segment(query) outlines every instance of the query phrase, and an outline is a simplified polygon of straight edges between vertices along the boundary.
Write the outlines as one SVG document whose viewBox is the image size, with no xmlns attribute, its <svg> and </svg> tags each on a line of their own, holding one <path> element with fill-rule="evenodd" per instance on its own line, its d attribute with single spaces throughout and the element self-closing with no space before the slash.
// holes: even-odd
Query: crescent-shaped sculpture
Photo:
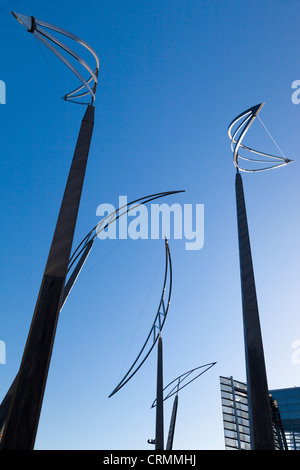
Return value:
<svg viewBox="0 0 300 470">
<path fill-rule="evenodd" d="M 228 128 L 228 135 L 231 141 L 231 146 L 233 153 L 233 161 L 237 170 L 245 172 L 253 172 L 264 171 L 280 167 L 286 165 L 293 161 L 283 156 L 277 156 L 255 150 L 241 143 L 242 142 L 247 132 L 265 103 L 261 103 L 248 109 L 233 119 Z M 240 148 L 244 149 L 249 152 L 263 156 L 265 159 L 254 159 L 256 158 L 242 156 L 239 152 Z M 253 168 L 246 168 L 240 164 L 240 159 L 244 161 L 253 162 L 259 167 Z M 233 127 L 238 124 L 238 126 L 233 132 Z M 238 122 L 242 120 L 242 122 Z"/>
<path fill-rule="evenodd" d="M 93 246 L 94 241 L 98 233 L 120 217 L 134 208 L 133 204 L 145 204 L 150 201 L 156 199 L 173 194 L 179 193 L 185 191 L 169 191 L 167 192 L 157 193 L 137 199 L 122 207 L 110 214 L 97 224 L 88 234 L 77 247 L 70 259 L 68 269 L 69 274 L 72 268 L 72 271 L 65 285 L 60 310 L 62 310 L 85 262 Z M 8 410 L 17 378 L 17 376 L 0 405 L 0 432 L 4 425 Z M 76 263 L 75 267 L 72 266 Z"/>
<path fill-rule="evenodd" d="M 182 374 L 173 380 L 166 386 L 165 386 L 163 390 L 164 392 L 168 389 L 169 389 L 171 385 L 175 384 L 164 398 L 164 402 L 166 400 L 172 396 L 178 393 L 178 391 L 184 388 L 192 382 L 202 375 L 216 364 L 216 362 L 212 362 L 192 369 Z M 199 370 L 200 368 L 201 370 L 198 374 L 183 385 L 181 385 L 192 373 Z M 150 408 L 154 408 L 156 405 L 156 399 L 155 399 Z M 205 370 L 201 369 L 205 368 Z"/>
<path fill-rule="evenodd" d="M 165 238 L 165 254 L 166 258 L 164 280 L 160 302 L 152 325 L 149 333 L 141 349 L 133 363 L 122 379 L 109 396 L 109 398 L 111 397 L 121 389 L 134 376 L 144 363 L 153 349 L 158 339 L 166 320 L 169 308 L 172 288 L 172 267 L 170 251 L 168 240 Z M 165 301 L 165 295 L 167 298 Z"/>
<path fill-rule="evenodd" d="M 107 228 L 110 224 L 114 222 L 124 215 L 137 207 L 138 205 L 145 204 L 156 199 L 183 192 L 186 192 L 183 190 L 176 190 L 172 191 L 167 191 L 146 196 L 140 198 L 128 203 L 124 206 L 120 207 L 102 219 L 97 225 L 93 227 L 90 231 L 79 244 L 75 250 L 70 258 L 68 269 L 68 273 L 72 267 L 81 254 L 89 245 L 93 244 L 94 240 L 98 236 L 100 232 Z"/>
<path fill-rule="evenodd" d="M 74 90 L 64 95 L 65 100 L 80 104 L 93 104 L 95 100 L 95 96 L 98 79 L 99 65 L 99 59 L 92 47 L 80 38 L 65 30 L 43 21 L 39 20 L 32 16 L 27 16 L 19 13 L 11 12 L 14 17 L 31 33 L 58 57 L 76 76 L 82 84 Z M 89 51 L 93 56 L 96 62 L 95 68 L 92 67 L 74 51 L 46 30 L 51 30 L 75 41 Z M 88 79 L 85 79 L 79 72 L 60 51 L 53 46 L 52 43 L 57 46 L 79 62 L 88 72 L 90 74 Z M 90 95 L 91 102 L 89 103 L 78 101 L 77 100 Z"/>
</svg>

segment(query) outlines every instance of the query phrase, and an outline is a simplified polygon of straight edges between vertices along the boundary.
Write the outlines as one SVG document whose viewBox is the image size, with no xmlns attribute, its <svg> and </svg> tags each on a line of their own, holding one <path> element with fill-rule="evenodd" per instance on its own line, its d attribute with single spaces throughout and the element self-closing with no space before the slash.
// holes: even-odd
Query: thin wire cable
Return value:
<svg viewBox="0 0 300 470">
<path fill-rule="evenodd" d="M 274 143 L 285 160 L 287 160 L 286 156 L 284 154 L 273 137 L 272 136 L 271 134 L 264 123 L 263 122 L 259 116 L 258 114 L 257 116 L 259 120 L 270 137 Z"/>
<path fill-rule="evenodd" d="M 150 287 L 143 307 L 136 327 L 130 344 L 126 355 L 124 361 L 123 365 L 120 372 L 119 379 L 120 379 L 123 374 L 124 369 L 131 349 L 137 333 L 140 324 L 146 308 L 146 306 L 149 300 L 150 294 L 152 290 L 155 281 L 157 277 L 158 271 L 160 267 L 163 257 L 163 255 L 162 255 L 159 262 L 157 267 Z"/>
<path fill-rule="evenodd" d="M 55 73 L 42 48 L 37 38 L 34 36 L 36 43 L 51 73 L 58 87 L 59 94 L 60 93 L 63 97 L 65 94 L 65 92 L 64 92 L 60 82 Z"/>
<path fill-rule="evenodd" d="M 81 277 L 83 277 L 88 274 L 91 271 L 97 267 L 99 263 L 100 263 L 116 249 L 122 244 L 125 240 L 122 239 L 106 253 L 92 265 L 87 269 L 85 271 L 82 275 L 81 273 Z"/>
</svg>

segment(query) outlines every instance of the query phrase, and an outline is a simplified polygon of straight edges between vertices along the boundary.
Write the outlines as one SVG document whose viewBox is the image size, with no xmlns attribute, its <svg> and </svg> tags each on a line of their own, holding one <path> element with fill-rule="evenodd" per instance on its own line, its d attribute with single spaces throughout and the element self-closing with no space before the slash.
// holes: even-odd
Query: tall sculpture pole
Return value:
<svg viewBox="0 0 300 470">
<path fill-rule="evenodd" d="M 254 450 L 275 450 L 271 418 L 271 414 L 269 398 L 269 391 L 266 372 L 262 339 L 259 316 L 254 275 L 246 211 L 242 179 L 238 171 L 236 177 L 236 196 L 238 227 L 240 266 L 242 297 L 244 328 L 247 382 L 249 406 L 249 418 L 251 434 L 251 442 Z"/>
<path fill-rule="evenodd" d="M 160 198 L 179 193 L 184 191 L 167 191 L 164 192 L 153 194 L 137 199 L 119 208 L 106 216 L 95 226 L 89 232 L 82 240 L 74 251 L 69 260 L 68 273 L 75 266 L 65 285 L 61 303 L 60 311 L 62 310 L 67 299 L 94 244 L 96 237 L 111 224 L 124 215 L 139 206 Z M 0 437 L 7 418 L 8 412 L 13 395 L 17 378 L 16 376 L 0 405 Z"/>
<path fill-rule="evenodd" d="M 264 104 L 260 104 L 249 109 L 233 120 L 229 127 L 228 133 L 232 143 L 234 162 L 237 169 L 235 183 L 240 266 L 244 335 L 246 367 L 249 409 L 249 415 L 251 446 L 252 450 L 275 450 L 271 416 L 271 412 L 263 345 L 260 323 L 250 242 L 245 201 L 242 178 L 239 171 L 250 172 L 263 171 L 285 165 L 291 161 L 283 157 L 278 157 L 257 151 L 242 144 L 243 138 Z M 266 160 L 244 157 L 239 154 L 240 147 L 255 154 L 262 155 Z M 248 169 L 240 166 L 240 159 L 250 162 L 255 162 L 255 165 L 262 164 L 262 168 Z M 232 136 L 231 133 L 232 127 L 244 117 L 243 121 Z M 276 160 L 275 164 L 269 165 L 270 160 Z"/>
<path fill-rule="evenodd" d="M 1 443 L 1 450 L 28 450 L 33 449 L 42 405 L 49 367 L 65 283 L 83 184 L 94 123 L 94 109 L 93 102 L 95 97 L 96 81 L 92 91 L 90 85 L 83 79 L 85 85 L 88 91 L 92 96 L 92 103 L 88 105 L 82 121 L 72 162 L 46 265 L 34 313 L 14 391 Z M 13 14 L 28 30 L 39 38 L 40 34 L 39 25 L 58 31 L 76 40 L 74 36 L 67 33 L 60 29 L 31 17 Z M 70 53 L 70 49 L 64 46 L 60 41 L 56 41 L 51 34 L 44 35 L 42 41 L 45 44 L 59 56 L 55 49 L 45 40 L 45 36 Z M 96 72 L 91 75 L 97 79 L 98 62 Z"/>
<path fill-rule="evenodd" d="M 158 344 L 157 361 L 157 395 L 156 399 L 157 403 L 156 416 L 156 423 L 155 440 L 151 440 L 151 443 L 155 443 L 156 450 L 164 450 L 164 425 L 163 402 L 163 347 L 162 343 L 161 332 L 166 320 L 170 304 L 172 288 L 172 267 L 169 243 L 165 237 L 165 269 L 163 286 L 158 308 L 154 320 L 147 338 L 132 365 L 122 379 L 109 396 L 110 398 L 128 383 L 141 367 L 149 356 L 156 343 Z"/>
<path fill-rule="evenodd" d="M 177 414 L 178 404 L 178 392 L 177 392 L 174 399 L 173 404 L 171 417 L 167 442 L 166 450 L 172 450 L 173 446 L 174 435 L 175 431 L 175 427 Z"/>
<path fill-rule="evenodd" d="M 159 333 L 158 343 L 157 364 L 157 386 L 156 421 L 155 447 L 156 450 L 164 450 L 164 424 L 163 401 L 163 348 L 161 334 Z"/>
<path fill-rule="evenodd" d="M 63 293 L 61 302 L 60 311 L 61 311 L 80 272 L 85 262 L 92 247 L 94 240 L 90 239 L 86 245 L 80 258 L 68 280 L 65 285 Z M 3 400 L 0 405 L 0 433 L 4 426 L 7 419 L 8 413 L 12 399 L 14 394 L 15 388 L 17 382 L 17 378 L 16 376 Z"/>
<path fill-rule="evenodd" d="M 129 382 L 142 366 L 151 353 L 161 334 L 162 329 L 164 326 L 168 313 L 171 299 L 172 287 L 172 264 L 169 244 L 167 239 L 165 239 L 165 269 L 163 286 L 158 308 L 152 325 L 149 333 L 141 349 L 133 363 L 119 383 L 110 394 L 109 398 L 115 394 Z"/>
</svg>

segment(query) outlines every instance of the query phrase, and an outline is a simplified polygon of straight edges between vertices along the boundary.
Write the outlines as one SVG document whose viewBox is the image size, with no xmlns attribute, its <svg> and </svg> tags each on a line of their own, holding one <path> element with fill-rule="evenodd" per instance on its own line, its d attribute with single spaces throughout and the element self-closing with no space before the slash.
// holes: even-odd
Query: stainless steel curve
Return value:
<svg viewBox="0 0 300 470">
<path fill-rule="evenodd" d="M 171 397 L 172 396 L 178 393 L 178 391 L 184 388 L 192 382 L 202 375 L 216 364 L 216 362 L 212 362 L 192 369 L 182 374 L 173 380 L 166 386 L 164 387 L 163 391 L 166 391 L 171 385 L 175 383 L 173 387 L 169 392 L 164 398 L 164 401 Z M 196 376 L 183 385 L 181 385 L 192 373 L 198 370 L 205 368 L 205 369 L 200 371 Z M 152 402 L 151 408 L 152 408 L 156 406 L 156 399 Z"/>
<path fill-rule="evenodd" d="M 10 13 L 31 33 L 58 57 L 76 76 L 82 84 L 74 90 L 64 95 L 64 100 L 82 104 L 92 104 L 95 100 L 96 89 L 98 81 L 99 61 L 97 54 L 90 45 L 80 38 L 69 32 L 44 21 L 39 20 L 34 17 L 12 12 Z M 94 69 L 82 58 L 74 51 L 65 44 L 44 29 L 44 28 L 49 29 L 69 38 L 86 48 L 93 56 L 96 62 L 95 68 Z M 81 74 L 51 43 L 56 45 L 72 57 L 86 69 L 90 75 L 88 79 L 85 79 Z M 78 101 L 77 100 L 90 94 L 91 100 L 89 103 Z M 83 93 L 79 93 L 83 89 L 87 90 Z M 93 86 L 90 86 L 91 82 L 93 82 Z"/>
<path fill-rule="evenodd" d="M 172 191 L 167 191 L 150 195 L 145 196 L 134 200 L 121 207 L 109 214 L 105 217 L 95 226 L 94 226 L 82 240 L 77 247 L 70 258 L 69 262 L 68 271 L 69 272 L 73 265 L 91 240 L 95 240 L 99 233 L 108 227 L 112 223 L 141 204 L 147 204 L 147 203 L 160 198 L 179 193 L 184 192 L 184 190 L 174 190 Z"/>
<path fill-rule="evenodd" d="M 228 135 L 231 141 L 231 148 L 233 152 L 233 162 L 237 170 L 245 172 L 257 172 L 264 171 L 280 167 L 286 165 L 293 161 L 283 156 L 277 156 L 250 148 L 242 143 L 245 136 L 264 104 L 263 102 L 248 109 L 233 119 L 228 128 Z M 266 157 L 266 160 L 257 159 L 243 156 L 239 152 L 240 148 L 244 149 L 249 152 Z M 262 167 L 250 168 L 246 168 L 240 164 L 240 160 L 262 164 Z M 237 128 L 233 130 L 234 126 L 238 124 Z"/>
<path fill-rule="evenodd" d="M 120 382 L 114 389 L 109 396 L 109 398 L 111 397 L 121 389 L 134 376 L 144 363 L 153 349 L 158 339 L 166 320 L 169 308 L 172 288 L 172 267 L 170 251 L 168 240 L 165 238 L 165 249 L 166 259 L 164 281 L 162 292 L 156 315 L 149 333 L 139 353 L 131 366 Z M 166 303 L 164 299 L 166 293 L 167 281 L 169 285 Z"/>
</svg>

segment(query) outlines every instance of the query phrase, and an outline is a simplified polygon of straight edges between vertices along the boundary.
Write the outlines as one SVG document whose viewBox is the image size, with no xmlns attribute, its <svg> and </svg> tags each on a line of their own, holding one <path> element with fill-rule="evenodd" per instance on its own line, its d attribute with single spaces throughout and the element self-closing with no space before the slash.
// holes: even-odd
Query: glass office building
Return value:
<svg viewBox="0 0 300 470">
<path fill-rule="evenodd" d="M 250 440 L 249 421 L 248 408 L 247 387 L 245 383 L 239 382 L 232 378 L 220 377 L 222 408 L 224 432 L 225 444 L 225 450 L 250 450 Z"/>
<path fill-rule="evenodd" d="M 271 390 L 270 392 L 272 411 L 273 422 L 276 429 L 281 440 L 281 448 L 288 450 L 300 450 L 300 387 L 294 387 L 285 389 Z"/>
<path fill-rule="evenodd" d="M 251 450 L 251 445 L 249 421 L 247 390 L 247 384 L 234 380 L 233 377 L 220 377 L 221 396 L 224 431 L 225 445 L 225 450 Z M 300 450 L 300 387 L 275 390 L 270 390 L 270 405 L 272 410 L 273 430 L 276 450 Z"/>
</svg>

